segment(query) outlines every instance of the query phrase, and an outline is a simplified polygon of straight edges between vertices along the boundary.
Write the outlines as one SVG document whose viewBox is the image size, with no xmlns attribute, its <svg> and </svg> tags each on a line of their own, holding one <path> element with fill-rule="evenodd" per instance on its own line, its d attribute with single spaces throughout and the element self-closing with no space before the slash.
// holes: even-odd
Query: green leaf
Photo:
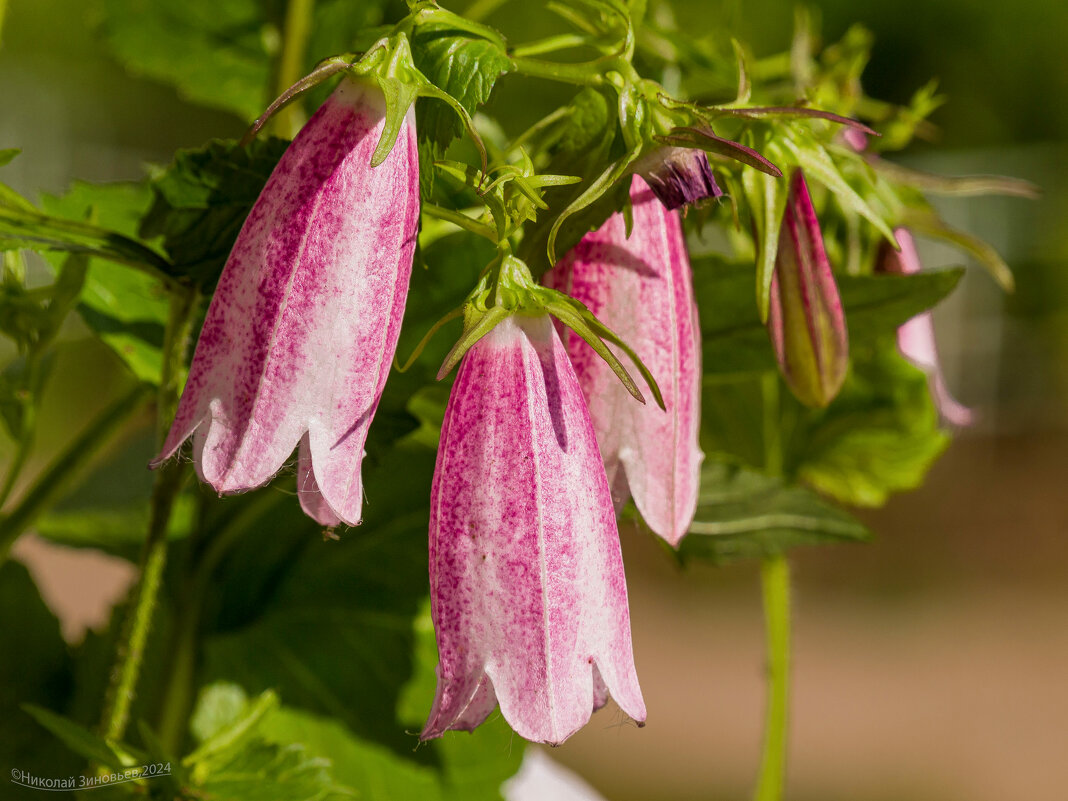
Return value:
<svg viewBox="0 0 1068 801">
<path fill-rule="evenodd" d="M 793 474 L 821 492 L 844 503 L 859 506 L 880 506 L 894 492 L 913 489 L 920 485 L 934 461 L 948 445 L 949 437 L 939 429 L 938 415 L 930 396 L 926 375 L 899 355 L 892 338 L 868 347 L 854 358 L 853 369 L 836 401 L 825 412 L 809 416 L 795 436 L 790 460 Z"/>
<path fill-rule="evenodd" d="M 28 249 L 43 252 L 74 253 L 103 258 L 161 277 L 171 274 L 171 268 L 168 262 L 153 251 L 139 243 L 116 232 L 88 223 L 54 216 L 24 207 L 0 203 L 0 250 Z"/>
<path fill-rule="evenodd" d="M 161 367 L 161 351 L 164 327 L 168 312 L 167 292 L 162 283 L 151 276 L 101 258 L 91 258 L 77 311 L 84 321 L 127 365 L 138 379 L 150 383 L 158 383 Z M 96 184 L 76 182 L 64 196 L 42 196 L 42 207 L 49 213 L 75 219 L 92 216 L 102 224 L 129 237 L 137 236 L 138 226 L 150 203 L 150 193 L 146 184 L 124 183 Z"/>
<path fill-rule="evenodd" d="M 101 737 L 94 734 L 82 726 L 64 717 L 32 704 L 24 704 L 23 709 L 43 727 L 49 731 L 65 744 L 72 751 L 95 763 L 115 769 L 124 768 L 122 757 Z"/>
<path fill-rule="evenodd" d="M 718 564 L 749 558 L 761 558 L 781 553 L 795 546 L 867 540 L 871 533 L 847 512 L 828 503 L 810 490 L 731 463 L 710 458 L 702 468 L 701 487 L 695 520 L 680 547 L 680 558 L 704 558 Z"/>
<path fill-rule="evenodd" d="M 813 141 L 800 144 L 787 137 L 781 139 L 783 145 L 792 152 L 797 162 L 811 178 L 815 178 L 834 194 L 837 201 L 846 209 L 853 211 L 871 222 L 888 241 L 897 245 L 890 225 L 866 203 L 862 197 L 848 184 L 832 158 L 823 146 Z"/>
<path fill-rule="evenodd" d="M 964 268 L 957 267 L 906 275 L 837 275 L 836 279 L 843 305 L 846 311 L 851 341 L 855 343 L 872 339 L 892 331 L 916 315 L 936 305 L 956 288 L 964 274 Z"/>
<path fill-rule="evenodd" d="M 752 170 L 745 170 L 742 174 L 742 182 L 751 210 L 754 223 L 757 255 L 757 301 L 761 320 L 766 321 L 769 307 L 771 285 L 775 267 L 781 223 L 788 197 L 788 185 L 774 176 Z"/>
<path fill-rule="evenodd" d="M 141 236 L 148 238 L 159 236 L 178 273 L 204 285 L 212 285 L 216 282 L 245 219 L 289 143 L 277 138 L 254 139 L 247 147 L 232 141 L 215 141 L 200 149 L 178 151 L 173 163 L 152 181 L 153 202 L 141 225 Z"/>
<path fill-rule="evenodd" d="M 695 258 L 693 276 L 703 335 L 703 365 L 706 375 L 723 375 L 761 372 L 777 369 L 765 326 L 760 322 L 752 297 L 753 267 L 747 264 L 732 264 L 709 258 Z M 845 312 L 850 339 L 854 344 L 871 340 L 890 333 L 913 316 L 935 305 L 955 288 L 963 273 L 961 268 L 905 275 L 852 276 L 840 274 L 835 276 Z"/>
<path fill-rule="evenodd" d="M 104 0 L 102 30 L 106 41 L 117 60 L 132 72 L 174 85 L 182 96 L 195 103 L 232 112 L 246 120 L 253 120 L 267 104 L 274 60 L 278 51 L 280 19 L 272 19 L 267 12 L 269 5 L 255 0 Z"/>
<path fill-rule="evenodd" d="M 4 166 L 12 161 L 17 156 L 21 153 L 21 149 L 15 148 L 8 148 L 6 149 L 0 149 L 0 167 Z"/>
<path fill-rule="evenodd" d="M 0 698 L 0 759 L 7 770 L 18 768 L 39 776 L 66 776 L 80 768 L 81 760 L 74 756 L 47 731 L 39 726 L 20 705 L 29 704 L 60 709 L 65 707 L 71 694 L 71 656 L 61 636 L 58 621 L 42 600 L 26 568 L 20 563 L 8 560 L 0 568 L 0 609 L 6 610 L 0 634 Z"/>
<path fill-rule="evenodd" d="M 427 31 L 421 27 L 413 40 L 413 55 L 416 67 L 434 84 L 457 100 L 471 114 L 488 101 L 497 79 L 511 68 L 511 62 L 506 52 L 495 41 L 458 35 L 452 30 Z M 420 138 L 432 143 L 438 154 L 443 153 L 448 144 L 461 133 L 461 123 L 455 112 L 439 102 L 425 101 L 417 105 L 417 127 Z"/>
</svg>

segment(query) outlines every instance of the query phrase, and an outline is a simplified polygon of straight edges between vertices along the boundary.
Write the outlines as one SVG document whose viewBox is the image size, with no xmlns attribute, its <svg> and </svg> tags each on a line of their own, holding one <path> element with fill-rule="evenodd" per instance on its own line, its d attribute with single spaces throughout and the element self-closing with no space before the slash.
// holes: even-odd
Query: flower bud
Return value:
<svg viewBox="0 0 1068 801">
<path fill-rule="evenodd" d="M 781 226 L 774 272 L 772 277 L 768 321 L 768 329 L 782 375 L 793 393 L 805 405 L 818 408 L 827 406 L 840 390 L 848 368 L 848 337 L 841 301 L 825 249 L 819 225 L 802 172 L 799 168 L 793 175 Z"/>
<path fill-rule="evenodd" d="M 897 339 L 900 352 L 909 361 L 927 374 L 930 390 L 941 418 L 953 426 L 964 427 L 973 423 L 974 413 L 954 399 L 946 386 L 936 345 L 931 312 L 923 312 L 909 320 L 898 328 Z M 886 241 L 881 243 L 876 265 L 876 272 L 895 274 L 911 274 L 919 272 L 922 268 L 912 235 L 906 228 L 900 227 L 893 232 L 901 250 L 896 252 Z"/>
<path fill-rule="evenodd" d="M 639 164 L 637 170 L 664 207 L 671 210 L 709 198 L 721 197 L 723 193 L 718 185 L 710 168 L 706 153 L 700 149 L 665 146 L 657 149 Z"/>
<path fill-rule="evenodd" d="M 472 730 L 485 720 L 498 702 L 503 716 L 517 733 L 534 742 L 561 743 L 584 725 L 611 693 L 623 711 L 641 724 L 646 713 L 634 668 L 626 587 L 615 516 L 592 426 L 572 366 L 547 314 L 509 316 L 471 347 L 462 361 L 444 417 L 431 495 L 430 558 L 431 607 L 439 655 L 437 693 L 421 739 L 436 738 L 451 729 Z"/>
<path fill-rule="evenodd" d="M 408 112 L 397 144 L 379 167 L 369 166 L 384 125 L 385 102 L 382 92 L 371 83 L 349 79 L 342 82 L 290 145 L 270 177 L 237 238 L 210 304 L 175 420 L 155 465 L 169 457 L 192 435 L 197 473 L 220 493 L 239 492 L 267 484 L 300 443 L 299 494 L 305 511 L 324 525 L 360 522 L 362 501 L 361 464 L 366 436 L 390 369 L 403 315 L 418 225 L 418 168 L 414 116 Z"/>
<path fill-rule="evenodd" d="M 614 214 L 596 231 L 590 233 L 545 277 L 544 282 L 583 303 L 633 348 L 659 383 L 665 407 L 635 403 L 601 358 L 573 332 L 565 329 L 562 334 L 587 402 L 617 509 L 631 496 L 650 529 L 675 546 L 688 531 L 696 509 L 702 453 L 698 443 L 700 419 L 701 359 L 700 334 L 690 266 L 678 212 L 667 211 L 640 177 L 635 176 L 630 187 L 633 225 L 629 238 L 622 214 Z"/>
</svg>

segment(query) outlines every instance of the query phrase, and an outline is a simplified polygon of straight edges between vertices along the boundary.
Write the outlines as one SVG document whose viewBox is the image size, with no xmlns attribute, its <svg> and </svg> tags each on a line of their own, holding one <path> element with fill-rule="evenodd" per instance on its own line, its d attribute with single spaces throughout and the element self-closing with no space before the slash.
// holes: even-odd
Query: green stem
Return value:
<svg viewBox="0 0 1068 801">
<path fill-rule="evenodd" d="M 515 47 L 513 51 L 513 56 L 519 58 L 534 56 L 570 48 L 579 47 L 587 43 L 588 37 L 578 34 L 570 33 L 558 35 Z"/>
<path fill-rule="evenodd" d="M 123 738 L 134 698 L 154 615 L 162 585 L 167 552 L 167 530 L 174 502 L 181 488 L 187 471 L 181 462 L 173 460 L 164 465 L 157 474 L 151 499 L 149 526 L 141 560 L 141 577 L 135 589 L 123 629 L 106 699 L 102 720 L 103 737 L 111 742 L 118 742 Z M 199 294 L 195 290 L 187 289 L 171 295 L 170 312 L 163 345 L 163 363 L 157 410 L 157 437 L 161 443 L 177 407 L 182 370 Z"/>
<path fill-rule="evenodd" d="M 149 394 L 150 388 L 140 384 L 117 400 L 87 426 L 81 435 L 45 470 L 11 513 L 0 519 L 0 564 L 4 561 L 12 544 L 56 499 L 64 495 L 83 468 L 95 458 L 100 450 L 142 406 Z"/>
<path fill-rule="evenodd" d="M 177 629 L 171 650 L 173 656 L 166 685 L 167 689 L 160 717 L 159 735 L 166 754 L 179 754 L 192 705 L 193 685 L 197 660 L 197 649 L 203 605 L 212 576 L 226 554 L 237 540 L 278 502 L 278 494 L 264 492 L 254 498 L 210 540 L 186 585 Z"/>
<path fill-rule="evenodd" d="M 779 801 L 783 798 L 788 734 L 789 706 L 790 639 L 790 575 L 788 561 L 783 554 L 765 558 L 761 568 L 761 577 L 766 625 L 768 691 L 763 752 L 758 784 L 754 797 L 755 801 Z"/>
<path fill-rule="evenodd" d="M 7 0 L 0 0 L 0 43 L 2 43 L 2 36 L 7 4 Z"/>
<path fill-rule="evenodd" d="M 607 65 L 616 65 L 618 58 L 612 57 L 607 59 L 575 64 L 555 62 L 517 56 L 512 58 L 512 65 L 515 72 L 523 75 L 583 86 L 596 86 L 604 83 L 604 72 Z"/>
<path fill-rule="evenodd" d="M 491 14 L 498 8 L 506 3 L 508 0 L 475 0 L 471 4 L 463 13 L 464 17 L 473 21 L 482 21 Z"/>
<path fill-rule="evenodd" d="M 283 38 L 278 71 L 277 90 L 276 95 L 281 95 L 303 76 L 305 55 L 313 18 L 314 0 L 289 0 L 284 21 Z M 273 124 L 278 135 L 287 138 L 294 138 L 306 120 L 300 103 L 290 103 L 278 112 L 273 119 Z"/>
</svg>

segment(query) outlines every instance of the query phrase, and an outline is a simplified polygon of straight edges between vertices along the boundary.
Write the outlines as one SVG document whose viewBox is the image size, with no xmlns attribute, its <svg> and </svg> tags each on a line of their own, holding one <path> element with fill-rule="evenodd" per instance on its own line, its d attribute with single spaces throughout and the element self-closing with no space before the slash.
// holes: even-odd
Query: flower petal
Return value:
<svg viewBox="0 0 1068 801">
<path fill-rule="evenodd" d="M 559 744 L 584 725 L 605 694 L 595 678 L 597 670 L 620 707 L 635 720 L 644 721 L 645 709 L 633 664 L 626 586 L 614 514 L 593 431 L 574 372 L 548 317 L 511 317 L 503 321 L 465 355 L 445 414 L 431 498 L 430 547 L 431 601 L 439 652 L 437 697 L 421 739 L 435 738 L 448 729 L 473 729 L 490 713 L 495 696 L 504 717 L 521 737 Z"/>
</svg>

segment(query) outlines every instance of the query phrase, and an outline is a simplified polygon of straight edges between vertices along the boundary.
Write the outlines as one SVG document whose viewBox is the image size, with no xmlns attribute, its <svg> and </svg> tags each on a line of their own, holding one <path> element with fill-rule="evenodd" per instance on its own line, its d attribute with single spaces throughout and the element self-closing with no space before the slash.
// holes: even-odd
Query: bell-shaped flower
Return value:
<svg viewBox="0 0 1068 801">
<path fill-rule="evenodd" d="M 598 230 L 590 233 L 543 279 L 545 284 L 578 299 L 634 349 L 659 383 L 665 407 L 636 403 L 606 364 L 577 334 L 567 328 L 561 332 L 591 414 L 617 510 L 631 496 L 650 529 L 675 546 L 688 531 L 696 510 L 702 454 L 698 442 L 700 420 L 701 360 L 700 332 L 690 266 L 678 212 L 666 210 L 641 177 L 634 176 L 630 190 L 633 226 L 628 238 L 623 215 L 614 213 Z"/>
<path fill-rule="evenodd" d="M 373 82 L 345 79 L 296 137 L 279 162 L 241 229 L 212 298 L 173 426 L 155 463 L 171 457 L 187 438 L 192 437 L 197 474 L 220 493 L 239 492 L 264 485 L 281 469 L 299 443 L 298 493 L 305 511 L 324 525 L 360 522 L 362 502 L 361 464 L 366 436 L 388 375 L 401 325 L 418 226 L 418 167 L 414 115 L 408 111 L 395 146 L 381 165 L 371 168 L 371 159 L 384 127 L 385 99 Z"/>
<path fill-rule="evenodd" d="M 570 361 L 548 315 L 519 313 L 505 318 L 469 349 L 463 358 L 444 416 L 431 497 L 429 561 L 432 611 L 439 655 L 437 694 L 421 739 L 436 738 L 451 729 L 471 730 L 484 721 L 498 702 L 503 716 L 517 733 L 533 742 L 560 743 L 582 727 L 611 694 L 625 713 L 642 724 L 646 713 L 633 662 L 627 593 L 615 516 L 592 425 Z"/>
<path fill-rule="evenodd" d="M 666 146 L 657 149 L 635 166 L 654 194 L 667 209 L 672 210 L 710 198 L 720 197 L 723 193 L 716 181 L 710 167 L 706 153 L 700 149 Z"/>
<path fill-rule="evenodd" d="M 841 301 L 824 245 L 818 221 L 802 172 L 799 168 L 793 174 L 781 226 L 775 265 L 772 278 L 767 326 L 781 373 L 794 395 L 804 404 L 818 408 L 827 406 L 840 390 L 848 368 L 848 336 Z"/>
<path fill-rule="evenodd" d="M 900 352 L 909 361 L 927 374 L 930 390 L 936 406 L 942 419 L 954 426 L 963 427 L 972 424 L 974 415 L 972 411 L 955 400 L 946 386 L 936 345 L 932 316 L 930 312 L 924 312 L 912 318 L 898 328 L 897 339 Z M 887 242 L 882 242 L 875 267 L 878 272 L 897 274 L 911 274 L 919 272 L 922 268 L 912 235 L 906 228 L 900 227 L 893 232 L 901 250 L 896 252 Z"/>
</svg>

